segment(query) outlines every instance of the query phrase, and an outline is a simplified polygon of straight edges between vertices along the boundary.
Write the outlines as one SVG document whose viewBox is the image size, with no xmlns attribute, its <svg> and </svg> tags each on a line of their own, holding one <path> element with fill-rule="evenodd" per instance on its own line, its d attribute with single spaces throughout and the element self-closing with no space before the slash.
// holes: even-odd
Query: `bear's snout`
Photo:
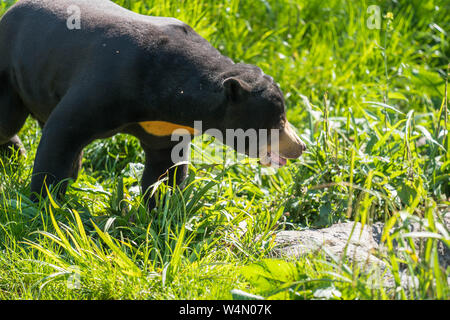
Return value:
<svg viewBox="0 0 450 320">
<path fill-rule="evenodd" d="M 290 124 L 287 122 L 284 128 L 279 131 L 278 141 L 274 141 L 260 152 L 260 163 L 266 166 L 279 167 L 283 166 L 287 163 L 287 159 L 295 159 L 301 156 L 301 155 L 306 149 L 306 145 L 294 131 Z"/>
<path fill-rule="evenodd" d="M 295 159 L 301 156 L 304 151 L 306 151 L 306 145 L 294 131 L 292 127 L 288 121 L 285 126 L 280 132 L 279 139 L 279 153 L 282 157 L 290 159 Z"/>
</svg>

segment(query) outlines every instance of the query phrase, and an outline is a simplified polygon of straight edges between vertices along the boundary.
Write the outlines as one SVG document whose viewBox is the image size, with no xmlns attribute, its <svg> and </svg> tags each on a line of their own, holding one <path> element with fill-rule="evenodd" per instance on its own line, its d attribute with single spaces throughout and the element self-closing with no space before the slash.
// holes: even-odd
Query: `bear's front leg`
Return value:
<svg viewBox="0 0 450 320">
<path fill-rule="evenodd" d="M 58 185 L 58 196 L 65 194 L 69 177 L 70 178 L 76 179 L 80 167 L 83 148 L 97 137 L 103 132 L 110 130 L 103 119 L 99 101 L 100 99 L 93 99 L 90 95 L 79 93 L 74 91 L 66 95 L 54 110 L 43 127 L 42 136 L 36 153 L 31 184 L 32 200 L 37 201 L 38 195 L 47 196 L 45 185 L 50 189 L 52 185 L 54 190 Z"/>
<path fill-rule="evenodd" d="M 175 165 L 174 159 L 172 159 L 172 148 L 160 149 L 161 150 L 152 149 L 141 142 L 141 144 L 144 150 L 146 158 L 145 167 L 142 178 L 142 192 L 144 196 L 144 200 L 150 210 L 156 207 L 156 200 L 154 196 L 152 196 L 152 185 L 157 182 L 157 181 L 166 177 L 169 179 L 169 186 L 173 186 L 174 181 L 176 185 L 180 185 L 187 176 L 188 168 L 188 164 L 184 162 Z M 189 149 L 187 148 L 183 155 L 183 161 L 187 161 L 188 157 Z"/>
<path fill-rule="evenodd" d="M 55 126 L 50 123 L 44 129 L 37 151 L 36 158 L 34 163 L 33 174 L 31 184 L 31 189 L 33 200 L 37 199 L 36 195 L 46 195 L 44 184 L 50 189 L 50 185 L 54 188 L 59 185 L 58 195 L 65 194 L 68 178 L 76 179 L 80 163 L 80 158 L 82 154 L 82 150 L 85 145 L 82 141 L 77 139 L 77 131 L 71 130 L 70 126 L 66 127 L 62 124 Z"/>
</svg>

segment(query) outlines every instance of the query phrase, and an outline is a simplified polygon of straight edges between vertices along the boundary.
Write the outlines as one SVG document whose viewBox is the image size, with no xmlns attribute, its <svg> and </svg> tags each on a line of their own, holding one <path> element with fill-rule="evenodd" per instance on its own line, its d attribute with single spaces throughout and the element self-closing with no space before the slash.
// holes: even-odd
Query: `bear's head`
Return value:
<svg viewBox="0 0 450 320">
<path fill-rule="evenodd" d="M 223 75 L 222 82 L 225 98 L 226 109 L 225 116 L 222 122 L 225 130 L 225 143 L 234 148 L 237 152 L 244 153 L 253 158 L 259 158 L 263 165 L 279 167 L 286 164 L 286 158 L 293 159 L 298 158 L 306 148 L 305 143 L 300 139 L 286 119 L 285 104 L 283 94 L 280 89 L 270 76 L 266 75 L 256 66 L 244 64 L 235 64 L 232 69 Z M 234 130 L 234 136 L 228 132 L 230 130 Z"/>
</svg>

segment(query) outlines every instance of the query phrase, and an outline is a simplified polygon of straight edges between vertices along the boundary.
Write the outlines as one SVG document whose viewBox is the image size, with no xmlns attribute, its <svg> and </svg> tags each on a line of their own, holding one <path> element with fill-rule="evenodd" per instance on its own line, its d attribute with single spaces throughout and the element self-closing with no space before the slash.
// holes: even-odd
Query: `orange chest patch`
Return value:
<svg viewBox="0 0 450 320">
<path fill-rule="evenodd" d="M 187 130 L 190 134 L 194 135 L 198 133 L 194 128 L 173 123 L 164 121 L 146 121 L 144 122 L 139 122 L 140 126 L 148 133 L 157 136 L 168 136 L 172 135 L 173 132 L 178 129 L 183 129 Z"/>
</svg>

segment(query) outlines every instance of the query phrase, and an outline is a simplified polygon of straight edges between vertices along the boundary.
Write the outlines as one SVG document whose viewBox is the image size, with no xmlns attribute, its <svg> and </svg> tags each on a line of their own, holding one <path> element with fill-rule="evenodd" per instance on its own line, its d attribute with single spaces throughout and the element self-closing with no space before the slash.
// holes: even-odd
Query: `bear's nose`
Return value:
<svg viewBox="0 0 450 320">
<path fill-rule="evenodd" d="M 302 152 L 306 151 L 307 149 L 307 148 L 306 144 L 302 142 L 301 144 Z"/>
</svg>

